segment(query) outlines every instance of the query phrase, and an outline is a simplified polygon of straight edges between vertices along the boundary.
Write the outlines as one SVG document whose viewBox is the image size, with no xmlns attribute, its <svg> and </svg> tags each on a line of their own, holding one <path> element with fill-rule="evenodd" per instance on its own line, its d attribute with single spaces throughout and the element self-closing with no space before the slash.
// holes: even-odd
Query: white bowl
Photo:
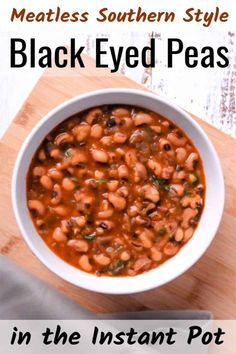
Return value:
<svg viewBox="0 0 236 354">
<path fill-rule="evenodd" d="M 67 101 L 48 113 L 31 132 L 24 143 L 18 155 L 14 170 L 12 182 L 12 201 L 16 219 L 23 237 L 35 255 L 53 272 L 65 280 L 77 286 L 97 292 L 113 294 L 127 294 L 145 291 L 162 285 L 174 279 L 190 268 L 204 253 L 213 239 L 219 225 L 222 215 L 224 203 L 224 184 L 222 170 L 215 149 L 206 134 L 196 122 L 185 112 L 170 102 L 153 94 L 138 90 L 122 88 L 118 89 L 105 89 L 84 94 Z M 104 104 L 126 104 L 144 107 L 156 112 L 170 119 L 185 131 L 197 148 L 203 161 L 206 180 L 206 195 L 205 206 L 198 226 L 192 238 L 175 256 L 156 268 L 134 277 L 100 277 L 81 271 L 65 262 L 53 253 L 38 234 L 31 220 L 26 201 L 26 177 L 30 162 L 36 150 L 47 134 L 56 126 L 71 115 L 89 108 Z"/>
</svg>

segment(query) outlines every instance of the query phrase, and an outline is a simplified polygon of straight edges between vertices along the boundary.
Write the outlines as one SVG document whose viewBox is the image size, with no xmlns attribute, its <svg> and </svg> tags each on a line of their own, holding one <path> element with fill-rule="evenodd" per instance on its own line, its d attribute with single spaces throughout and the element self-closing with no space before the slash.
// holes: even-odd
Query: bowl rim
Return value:
<svg viewBox="0 0 236 354">
<path fill-rule="evenodd" d="M 161 286 L 177 278 L 190 268 L 198 261 L 208 248 L 214 238 L 222 218 L 224 208 L 225 194 L 224 178 L 219 158 L 211 141 L 203 129 L 191 116 L 191 115 L 165 97 L 160 96 L 154 93 L 146 91 L 142 89 L 134 89 L 119 87 L 121 88 L 113 88 L 101 89 L 78 95 L 70 99 L 65 101 L 48 112 L 34 127 L 30 132 L 24 141 L 18 153 L 13 171 L 11 189 L 11 196 L 14 214 L 22 236 L 33 253 L 49 270 L 64 280 L 78 287 L 95 292 L 107 294 L 129 294 L 147 291 Z M 24 222 L 21 216 L 20 207 L 20 203 L 17 198 L 18 178 L 19 173 L 25 152 L 32 139 L 43 126 L 45 123 L 62 110 L 64 110 L 75 103 L 96 96 L 111 95 L 109 94 L 137 95 L 142 96 L 163 104 L 178 112 L 184 119 L 188 121 L 204 140 L 213 160 L 218 174 L 219 188 L 218 195 L 220 202 L 218 205 L 218 215 L 215 221 L 214 227 L 205 239 L 205 242 L 200 251 L 195 253 L 191 259 L 188 259 L 188 263 L 177 272 L 172 274 L 167 274 L 166 279 L 160 282 L 155 281 L 151 284 L 145 286 L 145 275 L 155 272 L 160 266 L 148 271 L 134 277 L 103 277 L 99 278 L 107 279 L 107 283 L 111 283 L 111 286 L 104 288 L 98 286 L 91 281 L 97 276 L 82 271 L 72 266 L 55 255 L 59 259 L 65 264 L 79 272 L 85 273 L 88 280 L 85 284 L 75 281 L 78 279 L 71 279 L 67 274 L 63 274 L 54 267 L 40 251 L 35 245 L 25 227 Z M 125 279 L 140 279 L 138 286 L 131 283 L 127 290 L 127 282 L 122 281 Z M 115 279 L 119 286 L 113 287 L 112 282 L 108 279 Z M 54 254 L 45 243 L 42 239 L 42 241 L 52 254 Z M 46 136 L 52 128 L 43 135 Z M 126 286 L 122 287 L 122 283 L 126 283 Z M 53 126 L 55 127 L 59 124 L 58 122 Z M 90 105 L 91 108 L 97 105 Z M 171 258 L 175 258 L 177 255 Z"/>
</svg>

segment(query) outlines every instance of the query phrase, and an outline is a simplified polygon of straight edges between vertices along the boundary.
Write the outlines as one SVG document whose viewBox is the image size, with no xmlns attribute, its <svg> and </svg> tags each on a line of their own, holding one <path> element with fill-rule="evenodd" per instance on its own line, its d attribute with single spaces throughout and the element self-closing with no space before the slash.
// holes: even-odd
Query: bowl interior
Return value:
<svg viewBox="0 0 236 354">
<path fill-rule="evenodd" d="M 166 100 L 154 95 L 140 90 L 118 89 L 102 90 L 79 96 L 62 104 L 45 116 L 32 131 L 23 145 L 18 156 L 13 175 L 12 186 L 12 198 L 15 215 L 22 234 L 33 252 L 50 270 L 66 280 L 76 285 L 90 290 L 107 293 L 122 294 L 143 291 L 162 285 L 172 280 L 185 271 L 199 259 L 211 242 L 216 232 L 222 215 L 224 202 L 224 186 L 222 173 L 218 158 L 212 145 L 205 133 L 195 121 L 185 112 Z M 37 233 L 31 220 L 26 203 L 26 177 L 30 162 L 36 150 L 48 132 L 65 119 L 78 112 L 94 106 L 105 104 L 125 104 L 134 105 L 150 109 L 170 119 L 185 131 L 197 148 L 203 161 L 206 180 L 206 197 L 205 206 L 198 226 L 191 240 L 174 256 L 160 266 L 143 274 L 132 277 L 98 277 L 81 271 L 63 261 L 50 250 Z"/>
</svg>

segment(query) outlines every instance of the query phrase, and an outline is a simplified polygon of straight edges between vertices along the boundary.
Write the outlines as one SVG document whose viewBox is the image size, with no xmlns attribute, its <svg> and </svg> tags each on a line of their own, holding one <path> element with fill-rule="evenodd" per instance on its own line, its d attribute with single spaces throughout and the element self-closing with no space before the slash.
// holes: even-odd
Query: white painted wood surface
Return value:
<svg viewBox="0 0 236 354">
<path fill-rule="evenodd" d="M 179 56 L 174 63 L 175 67 L 171 69 L 166 67 L 166 44 L 169 34 L 151 33 L 137 33 L 129 32 L 116 35 L 112 34 L 108 35 L 110 45 L 118 46 L 122 44 L 124 47 L 134 45 L 141 49 L 144 45 L 148 45 L 150 37 L 156 37 L 156 47 L 157 55 L 155 68 L 151 70 L 144 70 L 141 65 L 134 69 L 127 68 L 123 61 L 120 71 L 126 75 L 156 92 L 167 97 L 194 114 L 232 136 L 236 137 L 236 42 L 235 33 L 229 32 L 209 32 L 206 37 L 206 32 L 202 32 L 198 35 L 190 33 L 180 33 L 185 45 L 194 45 L 199 48 L 205 45 L 210 45 L 215 48 L 222 45 L 228 46 L 230 64 L 228 68 L 224 69 L 219 68 L 209 69 L 195 68 L 197 69 L 187 69 L 185 65 L 183 56 Z M 33 69 L 26 71 L 22 74 L 21 70 L 17 69 L 10 69 L 1 73 L 0 86 L 0 136 L 2 135 L 18 111 L 42 73 L 42 69 Z M 94 57 L 95 55 L 95 43 L 94 38 L 103 36 L 100 34 L 80 34 L 80 45 L 85 45 L 87 53 Z M 3 40 L 8 38 L 1 37 Z M 108 63 L 111 65 L 111 59 Z"/>
</svg>

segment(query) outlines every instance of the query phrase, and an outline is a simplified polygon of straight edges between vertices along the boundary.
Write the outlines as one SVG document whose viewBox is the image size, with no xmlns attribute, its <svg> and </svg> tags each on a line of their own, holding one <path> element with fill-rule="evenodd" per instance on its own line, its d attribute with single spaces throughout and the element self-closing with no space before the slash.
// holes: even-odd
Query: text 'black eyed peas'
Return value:
<svg viewBox="0 0 236 354">
<path fill-rule="evenodd" d="M 202 161 L 196 148 L 184 132 L 170 121 L 151 111 L 137 107 L 108 105 L 90 109 L 69 118 L 59 125 L 44 139 L 31 162 L 27 179 L 27 200 L 32 219 L 39 234 L 53 252 L 70 264 L 84 271 L 98 275 L 119 276 L 133 276 L 156 267 L 177 253 L 182 246 L 191 238 L 197 226 L 204 206 L 205 190 L 205 181 Z"/>
</svg>

